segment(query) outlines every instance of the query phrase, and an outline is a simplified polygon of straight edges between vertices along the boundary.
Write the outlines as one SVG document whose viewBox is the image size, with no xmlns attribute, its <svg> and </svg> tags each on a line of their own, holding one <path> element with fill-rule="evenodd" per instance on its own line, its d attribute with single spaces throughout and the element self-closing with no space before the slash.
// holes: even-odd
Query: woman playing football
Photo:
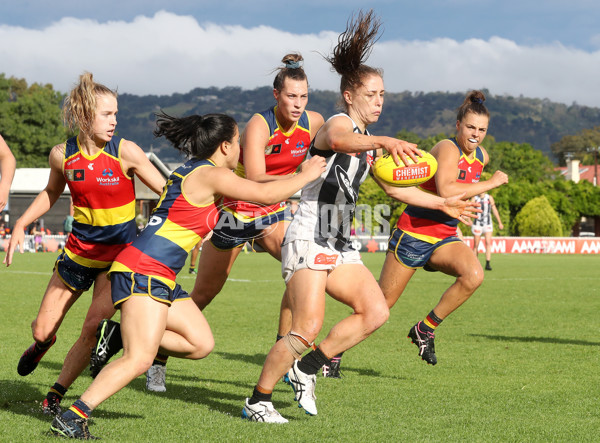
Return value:
<svg viewBox="0 0 600 443">
<path fill-rule="evenodd" d="M 417 150 L 415 145 L 390 137 L 369 136 L 367 127 L 378 120 L 382 108 L 384 89 L 381 70 L 363 64 L 377 37 L 380 24 L 371 11 L 349 22 L 346 30 L 340 37 L 332 55 L 326 59 L 341 76 L 340 88 L 344 112 L 331 117 L 317 134 L 310 147 L 308 158 L 323 157 L 327 162 L 327 169 L 320 178 L 304 187 L 298 209 L 286 233 L 282 247 L 282 272 L 286 282 L 292 310 L 292 326 L 290 331 L 271 348 L 251 397 L 247 399 L 241 415 L 246 419 L 274 423 L 288 422 L 274 408 L 271 401 L 272 392 L 277 382 L 287 371 L 299 405 L 310 415 L 317 415 L 314 392 L 317 372 L 335 356 L 364 340 L 387 320 L 389 312 L 385 299 L 373 275 L 362 263 L 358 252 L 351 247 L 350 231 L 360 184 L 365 180 L 377 149 L 384 148 L 397 158 L 407 155 L 414 159 Z M 389 193 L 413 203 L 440 209 L 452 205 L 455 216 L 459 216 L 468 203 L 457 199 L 451 201 L 411 188 L 386 187 Z M 301 357 L 317 337 L 323 324 L 326 292 L 335 299 L 351 307 L 354 313 L 335 325 L 324 340 L 313 350 Z"/>
<path fill-rule="evenodd" d="M 121 333 L 123 345 L 123 355 L 103 368 L 89 387 L 69 409 L 53 420 L 51 427 L 53 433 L 69 438 L 91 439 L 86 422 L 92 410 L 149 368 L 157 352 L 182 358 L 199 359 L 209 354 L 214 346 L 214 339 L 206 319 L 187 293 L 175 281 L 177 275 L 184 266 L 188 255 L 198 241 L 213 229 L 218 219 L 218 205 L 223 196 L 234 199 L 249 200 L 269 205 L 285 199 L 319 176 L 325 170 L 325 161 L 321 158 L 314 158 L 304 162 L 299 173 L 277 182 L 259 183 L 238 177 L 231 171 L 237 163 L 240 149 L 238 128 L 234 119 L 223 114 L 194 115 L 178 119 L 161 113 L 158 119 L 155 135 L 164 136 L 179 150 L 188 156 L 189 160 L 173 172 L 147 225 L 137 238 L 116 257 L 110 271 L 113 305 L 121 310 Z"/>
<path fill-rule="evenodd" d="M 308 100 L 308 79 L 302 66 L 303 58 L 299 53 L 291 53 L 284 56 L 273 82 L 273 95 L 276 103 L 267 109 L 253 115 L 247 124 L 240 140 L 240 156 L 236 171 L 239 176 L 258 182 L 267 182 L 284 180 L 294 173 L 305 157 L 311 141 L 323 123 L 323 118 L 319 113 L 305 110 Z M 190 295 L 202 311 L 219 294 L 238 256 L 248 242 L 257 245 L 276 259 L 281 262 L 281 241 L 292 217 L 284 201 L 269 205 L 263 205 L 226 198 L 221 208 L 219 220 L 211 238 L 202 248 L 195 285 Z M 158 355 L 147 374 L 147 389 L 155 391 L 165 391 L 166 356 Z M 290 331 L 291 323 L 291 313 L 286 291 L 282 299 L 278 331 L 278 339 Z"/>
<path fill-rule="evenodd" d="M 387 254 L 380 277 L 379 283 L 390 308 L 395 304 L 417 269 L 423 267 L 427 270 L 436 270 L 455 277 L 455 281 L 443 294 L 439 302 L 429 314 L 410 329 L 408 336 L 419 349 L 419 356 L 429 364 L 435 365 L 437 361 L 434 345 L 434 331 L 443 320 L 469 298 L 484 280 L 482 267 L 470 248 L 456 236 L 458 220 L 437 210 L 423 209 L 409 204 L 399 219 L 397 226 L 390 237 Z M 480 145 L 488 131 L 489 113 L 484 104 L 485 96 L 481 91 L 470 91 L 458 110 L 455 138 L 440 141 L 430 152 L 437 159 L 438 168 L 434 177 L 420 186 L 425 190 L 444 198 L 462 192 L 465 199 L 497 187 L 508 182 L 507 174 L 497 170 L 488 181 L 479 181 L 483 167 L 490 161 L 487 152 Z"/>
</svg>

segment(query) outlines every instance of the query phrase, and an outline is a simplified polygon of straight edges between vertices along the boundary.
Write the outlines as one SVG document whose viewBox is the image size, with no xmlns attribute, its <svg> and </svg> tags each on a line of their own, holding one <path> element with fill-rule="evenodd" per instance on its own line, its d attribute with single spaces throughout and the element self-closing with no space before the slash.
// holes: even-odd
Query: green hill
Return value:
<svg viewBox="0 0 600 443">
<path fill-rule="evenodd" d="M 196 88 L 185 94 L 175 94 L 167 96 L 120 94 L 119 99 L 119 132 L 148 150 L 160 151 L 159 155 L 166 159 L 175 159 L 177 154 L 162 140 L 153 138 L 154 113 L 161 109 L 173 115 L 219 112 L 231 114 L 243 127 L 253 113 L 265 109 L 273 103 L 271 88 L 267 87 L 246 90 L 236 87 L 214 88 Z M 509 141 L 519 143 L 528 143 L 554 160 L 549 147 L 566 135 L 573 135 L 586 128 L 592 128 L 600 125 L 600 108 L 591 108 L 575 104 L 567 105 L 542 99 L 493 95 L 486 92 L 487 98 L 486 104 L 491 113 L 489 133 L 498 141 Z M 426 137 L 442 133 L 449 134 L 454 133 L 456 109 L 462 102 L 464 93 L 437 92 L 431 93 L 413 92 L 386 93 L 384 110 L 378 123 L 369 128 L 373 134 L 393 136 L 402 129 Z M 308 108 L 321 113 L 326 118 L 335 113 L 339 94 L 332 91 L 311 91 Z"/>
</svg>

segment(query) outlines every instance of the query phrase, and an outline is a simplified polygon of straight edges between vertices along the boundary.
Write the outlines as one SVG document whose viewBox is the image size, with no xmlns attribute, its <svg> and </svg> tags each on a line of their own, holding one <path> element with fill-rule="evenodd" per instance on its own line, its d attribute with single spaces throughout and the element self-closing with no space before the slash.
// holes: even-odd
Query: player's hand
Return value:
<svg viewBox="0 0 600 443">
<path fill-rule="evenodd" d="M 8 267 L 12 262 L 13 255 L 17 247 L 22 254 L 24 251 L 23 247 L 25 235 L 23 229 L 15 226 L 12 231 L 7 250 L 6 255 L 3 262 Z"/>
<path fill-rule="evenodd" d="M 308 160 L 304 162 L 300 165 L 300 173 L 305 174 L 310 182 L 318 178 L 326 169 L 326 161 L 324 157 L 320 156 L 313 156 Z"/>
<path fill-rule="evenodd" d="M 480 208 L 480 204 L 470 200 L 462 200 L 466 193 L 462 193 L 445 199 L 442 211 L 451 217 L 458 219 L 469 227 L 472 223 L 470 219 L 477 218 L 477 214 L 482 212 Z"/>
<path fill-rule="evenodd" d="M 500 186 L 504 184 L 508 183 L 508 176 L 507 174 L 503 172 L 498 170 L 499 171 L 495 171 L 493 175 L 490 179 L 495 186 L 496 187 Z"/>
<path fill-rule="evenodd" d="M 386 142 L 384 147 L 386 151 L 390 153 L 394 161 L 397 166 L 401 166 L 400 159 L 404 165 L 408 165 L 407 156 L 411 158 L 415 164 L 418 162 L 418 157 L 422 156 L 422 155 L 416 144 L 393 138 L 389 137 L 386 137 Z"/>
</svg>

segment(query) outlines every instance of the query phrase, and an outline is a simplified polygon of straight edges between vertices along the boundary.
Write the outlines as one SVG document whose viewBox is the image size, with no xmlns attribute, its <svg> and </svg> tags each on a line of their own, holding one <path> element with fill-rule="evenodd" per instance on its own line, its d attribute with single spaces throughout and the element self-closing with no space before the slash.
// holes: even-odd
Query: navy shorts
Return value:
<svg viewBox="0 0 600 443">
<path fill-rule="evenodd" d="M 448 244 L 461 241 L 458 237 L 452 236 L 433 244 L 420 240 L 397 228 L 391 233 L 388 243 L 388 251 L 392 252 L 398 261 L 407 267 L 414 269 L 424 267 L 427 263 L 433 253 L 439 248 Z"/>
<path fill-rule="evenodd" d="M 116 309 L 122 303 L 133 296 L 148 296 L 155 300 L 166 304 L 170 306 L 174 301 L 190 299 L 189 295 L 179 284 L 175 284 L 173 290 L 164 282 L 156 278 L 140 274 L 128 272 L 111 272 L 110 275 L 112 287 L 111 291 L 113 304 Z"/>
<path fill-rule="evenodd" d="M 221 211 L 218 222 L 214 229 L 210 241 L 218 250 L 230 250 L 241 246 L 247 242 L 251 242 L 263 236 L 263 231 L 268 227 L 282 221 L 290 221 L 292 216 L 288 208 L 245 222 L 235 217 L 235 215 L 228 211 Z"/>
<path fill-rule="evenodd" d="M 99 268 L 94 268 L 81 265 L 69 258 L 67 254 L 63 251 L 58 257 L 55 263 L 54 269 L 63 283 L 73 291 L 88 291 L 95 281 L 98 275 L 109 270 L 110 266 Z"/>
</svg>

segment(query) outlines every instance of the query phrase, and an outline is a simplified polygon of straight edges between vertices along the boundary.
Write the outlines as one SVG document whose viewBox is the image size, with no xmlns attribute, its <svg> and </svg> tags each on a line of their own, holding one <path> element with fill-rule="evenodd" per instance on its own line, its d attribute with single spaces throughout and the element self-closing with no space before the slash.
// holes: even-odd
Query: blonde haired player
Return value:
<svg viewBox="0 0 600 443">
<path fill-rule="evenodd" d="M 67 390 L 88 364 L 98 324 L 102 319 L 112 317 L 115 312 L 110 301 L 110 282 L 105 275 L 117 254 L 134 240 L 136 234 L 134 176 L 138 176 L 150 189 L 159 194 L 165 182 L 164 178 L 150 162 L 141 148 L 133 142 L 115 136 L 118 107 L 116 92 L 95 81 L 91 73 L 84 73 L 65 100 L 63 107 L 64 119 L 71 130 L 78 130 L 78 135 L 53 147 L 49 154 L 50 174 L 48 183 L 15 224 L 4 262 L 9 267 L 18 248 L 23 252 L 24 228 L 43 215 L 54 205 L 66 186 L 70 189 L 74 207 L 74 223 L 63 252 L 59 255 L 36 317 L 31 326 L 34 342 L 21 356 L 16 370 L 23 377 L 34 371 L 42 357 L 56 341 L 56 334 L 66 314 L 82 293 L 94 286 L 91 302 L 78 339 L 67 354 L 57 381 L 51 388 L 43 402 L 43 413 L 56 414 L 60 412 L 59 403 Z"/>
</svg>

